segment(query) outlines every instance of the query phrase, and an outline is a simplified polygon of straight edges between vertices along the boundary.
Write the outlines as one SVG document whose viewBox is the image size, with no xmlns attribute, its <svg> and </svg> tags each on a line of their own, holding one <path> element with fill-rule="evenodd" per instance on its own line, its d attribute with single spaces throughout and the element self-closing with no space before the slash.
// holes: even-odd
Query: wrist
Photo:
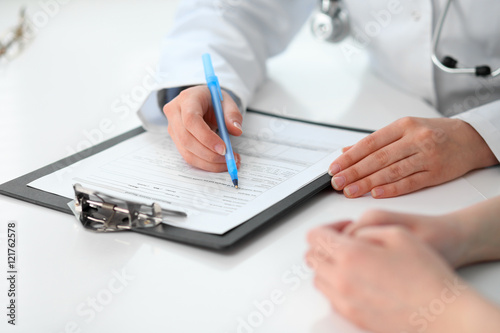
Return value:
<svg viewBox="0 0 500 333">
<path fill-rule="evenodd" d="M 447 286 L 451 288 L 447 290 L 446 295 L 450 297 L 440 311 L 434 308 L 435 320 L 429 324 L 427 332 L 432 333 L 452 332 L 457 333 L 482 332 L 500 332 L 500 311 L 491 303 L 480 295 L 473 289 L 465 283 L 462 279 L 458 278 L 455 282 L 448 281 Z"/>
<path fill-rule="evenodd" d="M 479 223 L 475 223 L 467 211 L 458 211 L 453 213 L 449 214 L 449 220 L 453 225 L 449 227 L 454 228 L 457 235 L 457 240 L 455 249 L 456 251 L 456 255 L 455 262 L 450 263 L 456 268 L 477 262 L 479 242 L 481 232 Z"/>
<path fill-rule="evenodd" d="M 458 251 L 456 267 L 483 261 L 500 260 L 500 243 L 497 238 L 500 233 L 500 225 L 498 222 L 498 217 L 500 201 L 500 197 L 497 198 L 488 200 L 462 210 L 446 215 L 449 221 L 454 221 L 458 235 L 457 249 Z"/>
<path fill-rule="evenodd" d="M 467 217 L 459 211 L 437 217 L 436 223 L 438 223 L 445 227 L 440 227 L 442 235 L 436 241 L 437 249 L 441 252 L 452 267 L 457 268 L 470 263 L 470 253 L 475 249 L 475 225 L 469 221 Z"/>
<path fill-rule="evenodd" d="M 456 314 L 455 319 L 459 317 L 463 317 L 461 325 L 461 330 L 459 329 L 455 332 L 500 332 L 500 311 L 497 306 L 496 306 L 473 290 L 470 290 L 471 293 L 465 298 L 463 303 L 459 305 L 460 309 Z"/>
<path fill-rule="evenodd" d="M 473 126 L 466 122 L 460 119 L 454 119 L 459 122 L 458 129 L 464 129 L 460 131 L 464 143 L 463 147 L 468 150 L 469 156 L 468 160 L 469 164 L 469 171 L 472 170 L 479 169 L 495 165 L 499 162 L 490 148 L 482 136 L 476 130 Z"/>
</svg>

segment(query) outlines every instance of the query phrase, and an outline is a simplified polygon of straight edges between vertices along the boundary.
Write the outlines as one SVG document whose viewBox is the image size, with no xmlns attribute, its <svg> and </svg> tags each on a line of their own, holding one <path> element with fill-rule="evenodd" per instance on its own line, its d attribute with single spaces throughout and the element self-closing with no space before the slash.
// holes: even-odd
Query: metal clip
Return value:
<svg viewBox="0 0 500 333">
<path fill-rule="evenodd" d="M 81 222 L 85 228 L 99 232 L 110 232 L 155 227 L 163 221 L 162 214 L 162 209 L 159 204 L 154 203 L 149 206 L 136 203 L 112 197 L 84 187 L 79 184 L 73 186 L 75 194 L 75 209 Z M 168 215 L 186 216 L 185 212 L 169 210 L 164 210 Z"/>
</svg>

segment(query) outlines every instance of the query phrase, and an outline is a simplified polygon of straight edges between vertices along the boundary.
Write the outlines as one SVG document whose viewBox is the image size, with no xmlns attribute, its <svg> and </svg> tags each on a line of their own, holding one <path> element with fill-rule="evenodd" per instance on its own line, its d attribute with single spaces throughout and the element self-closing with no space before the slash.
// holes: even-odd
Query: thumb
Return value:
<svg viewBox="0 0 500 333">
<path fill-rule="evenodd" d="M 242 135 L 242 122 L 243 118 L 237 104 L 236 103 L 227 92 L 223 91 L 223 98 L 222 105 L 224 113 L 224 117 L 227 130 L 231 135 L 238 136 Z"/>
</svg>

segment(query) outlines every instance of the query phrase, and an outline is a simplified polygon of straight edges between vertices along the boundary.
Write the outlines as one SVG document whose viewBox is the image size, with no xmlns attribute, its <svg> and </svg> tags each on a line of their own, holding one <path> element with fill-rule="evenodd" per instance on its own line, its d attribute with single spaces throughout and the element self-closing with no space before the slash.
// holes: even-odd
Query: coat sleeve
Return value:
<svg viewBox="0 0 500 333">
<path fill-rule="evenodd" d="M 452 118 L 460 119 L 468 123 L 480 134 L 496 157 L 499 162 L 500 160 L 500 99 L 457 115 Z"/>
<path fill-rule="evenodd" d="M 310 14 L 316 1 L 310 0 L 185 0 L 180 2 L 173 27 L 162 43 L 158 77 L 161 88 L 181 87 L 205 83 L 205 79 L 201 57 L 206 51 L 211 54 L 214 68 L 222 87 L 234 93 L 240 100 L 244 111 L 256 89 L 265 80 L 265 63 L 267 59 L 283 51 Z"/>
</svg>

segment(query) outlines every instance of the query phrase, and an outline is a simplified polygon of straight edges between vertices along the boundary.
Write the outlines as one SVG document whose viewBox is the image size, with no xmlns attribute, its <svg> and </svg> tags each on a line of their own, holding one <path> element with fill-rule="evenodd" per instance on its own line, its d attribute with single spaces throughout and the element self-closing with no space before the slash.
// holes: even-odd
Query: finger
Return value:
<svg viewBox="0 0 500 333">
<path fill-rule="evenodd" d="M 335 175 L 332 179 L 332 186 L 337 190 L 343 190 L 346 186 L 366 177 L 388 166 L 415 154 L 416 146 L 411 142 L 405 142 L 408 141 L 403 139 L 392 143 L 374 152 L 360 161 Z M 348 188 L 347 195 L 349 197 L 355 197 L 355 192 L 350 192 Z M 358 196 L 368 192 L 373 187 L 371 187 L 363 193 L 359 193 Z"/>
<path fill-rule="evenodd" d="M 327 238 L 330 239 L 337 239 L 339 234 L 339 232 L 327 225 L 327 226 L 324 225 L 313 229 L 308 232 L 307 237 L 308 242 L 312 245 Z"/>
<path fill-rule="evenodd" d="M 239 170 L 241 166 L 241 158 L 240 154 L 234 152 L 234 156 L 237 169 Z"/>
<path fill-rule="evenodd" d="M 422 171 L 409 176 L 402 179 L 396 182 L 389 184 L 378 186 L 371 190 L 371 194 L 373 197 L 378 199 L 383 198 L 389 198 L 398 196 L 414 192 L 423 188 L 433 186 L 438 184 L 439 182 L 433 181 L 429 171 Z"/>
<path fill-rule="evenodd" d="M 186 130 L 183 126 L 175 125 L 176 119 L 169 123 L 168 131 L 170 135 L 176 146 L 181 154 L 186 159 L 186 152 L 190 152 L 190 161 L 187 160 L 190 165 L 195 155 L 197 160 L 198 159 L 203 161 L 209 164 L 220 164 L 225 163 L 225 157 L 209 149 L 195 138 L 190 132 Z M 213 171 L 213 169 L 201 168 L 205 170 Z M 200 162 L 195 166 L 200 167 Z"/>
<path fill-rule="evenodd" d="M 239 109 L 235 101 L 231 98 L 229 94 L 223 91 L 223 99 L 222 104 L 224 115 L 225 122 L 227 130 L 228 130 L 229 134 L 236 136 L 240 136 L 242 133 L 242 122 L 243 118 Z"/>
<path fill-rule="evenodd" d="M 352 149 L 352 146 L 349 146 L 342 148 L 341 152 L 342 150 L 342 154 L 343 153 L 347 152 L 351 147 Z"/>
<path fill-rule="evenodd" d="M 415 154 L 408 157 L 381 169 L 376 172 L 350 184 L 344 188 L 344 194 L 350 198 L 355 198 L 363 195 L 369 192 L 375 187 L 396 182 L 415 173 L 424 171 L 424 164 L 419 162 L 420 158 L 421 158 L 419 154 Z"/>
<path fill-rule="evenodd" d="M 310 231 L 307 236 L 307 240 L 310 245 L 309 254 L 310 252 L 309 262 L 315 264 L 328 261 L 333 262 L 336 251 L 340 248 L 348 241 L 342 237 L 339 237 L 340 234 L 336 231 L 330 228 L 322 226 L 322 227 L 316 228 Z"/>
<path fill-rule="evenodd" d="M 227 171 L 227 165 L 224 158 L 223 162 L 217 163 L 210 161 L 205 160 L 196 155 L 189 151 L 182 148 L 178 148 L 178 149 L 185 161 L 189 164 L 199 169 L 211 172 L 222 172 Z"/>
<path fill-rule="evenodd" d="M 398 247 L 404 244 L 417 241 L 410 233 L 407 229 L 401 226 L 393 225 L 387 225 L 385 226 L 370 226 L 357 230 L 353 235 L 356 239 L 367 241 L 371 243 L 385 247 Z"/>
<path fill-rule="evenodd" d="M 402 225 L 407 225 L 408 220 L 414 216 L 410 214 L 399 213 L 379 210 L 370 210 L 362 214 L 362 215 L 356 223 L 352 223 L 345 228 L 342 232 L 348 235 L 352 235 L 358 230 L 365 227 L 370 226 L 378 226 L 395 224 Z"/>
<path fill-rule="evenodd" d="M 326 225 L 325 227 L 328 228 L 330 228 L 336 231 L 337 232 L 343 232 L 345 228 L 352 224 L 352 221 L 350 220 L 346 220 L 344 221 L 340 221 Z"/>
<path fill-rule="evenodd" d="M 225 145 L 222 139 L 215 133 L 211 129 L 203 117 L 205 113 L 203 104 L 199 99 L 193 98 L 191 99 L 185 99 L 181 105 L 181 115 L 183 127 L 200 143 L 215 153 L 221 155 L 225 155 Z M 190 144 L 186 148 L 193 152 L 198 152 L 191 145 L 192 141 L 187 141 L 186 144 Z"/>
<path fill-rule="evenodd" d="M 387 145 L 400 139 L 403 135 L 403 128 L 396 122 L 381 129 L 367 136 L 354 145 L 347 151 L 336 159 L 330 166 L 329 170 L 331 175 L 334 175 L 343 170 L 344 170 L 358 162 L 370 154 Z"/>
</svg>

